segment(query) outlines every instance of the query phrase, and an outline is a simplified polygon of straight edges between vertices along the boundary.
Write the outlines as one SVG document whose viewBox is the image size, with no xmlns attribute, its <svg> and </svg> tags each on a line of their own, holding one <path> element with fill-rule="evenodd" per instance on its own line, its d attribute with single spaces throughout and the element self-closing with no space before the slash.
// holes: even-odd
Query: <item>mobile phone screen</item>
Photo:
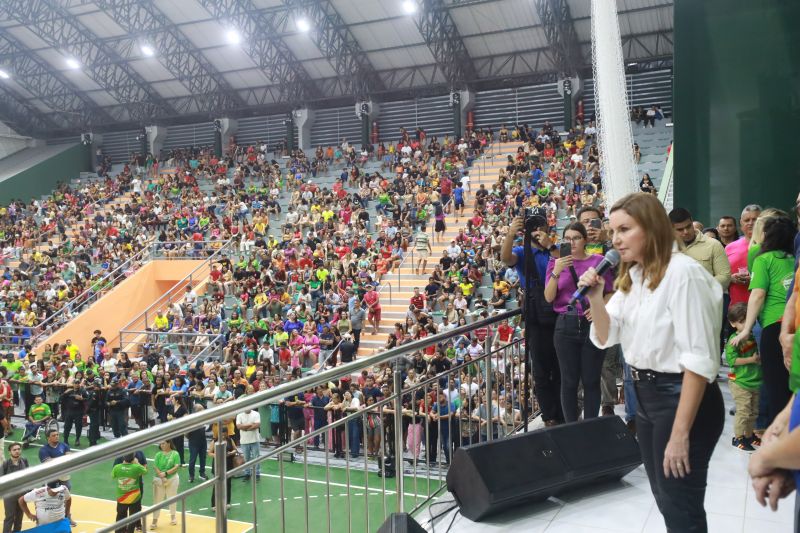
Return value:
<svg viewBox="0 0 800 533">
<path fill-rule="evenodd" d="M 564 257 L 570 255 L 571 255 L 571 245 L 572 244 L 564 242 L 566 243 L 561 243 L 560 248 L 560 257 Z"/>
</svg>

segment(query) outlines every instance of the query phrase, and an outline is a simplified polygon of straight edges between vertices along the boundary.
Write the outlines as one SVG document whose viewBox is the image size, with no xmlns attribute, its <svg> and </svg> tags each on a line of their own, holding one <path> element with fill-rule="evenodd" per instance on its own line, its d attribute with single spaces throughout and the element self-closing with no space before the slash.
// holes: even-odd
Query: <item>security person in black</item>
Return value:
<svg viewBox="0 0 800 533">
<path fill-rule="evenodd" d="M 102 379 L 98 377 L 91 380 L 87 379 L 88 388 L 87 389 L 87 399 L 88 409 L 87 413 L 89 417 L 89 431 L 88 435 L 90 447 L 96 445 L 100 437 L 100 425 L 102 414 L 102 404 L 103 398 Z"/>
<path fill-rule="evenodd" d="M 106 396 L 106 402 L 108 406 L 110 415 L 112 432 L 113 432 L 115 439 L 128 434 L 127 423 L 125 417 L 130 404 L 127 390 L 120 387 L 118 377 L 111 380 L 111 387 Z"/>
<path fill-rule="evenodd" d="M 74 423 L 76 430 L 76 435 L 75 446 L 80 446 L 80 439 L 83 427 L 83 417 L 86 411 L 87 401 L 87 393 L 79 381 L 75 381 L 72 385 L 72 387 L 64 392 L 61 399 L 64 412 L 64 439 L 67 444 L 68 439 Z"/>
</svg>

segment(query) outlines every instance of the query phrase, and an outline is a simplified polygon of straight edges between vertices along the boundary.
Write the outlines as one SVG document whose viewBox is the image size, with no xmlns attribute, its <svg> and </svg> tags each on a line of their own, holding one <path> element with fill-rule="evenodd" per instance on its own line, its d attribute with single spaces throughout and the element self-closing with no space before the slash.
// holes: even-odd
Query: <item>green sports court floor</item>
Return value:
<svg viewBox="0 0 800 533">
<path fill-rule="evenodd" d="M 343 466 L 331 466 L 326 477 L 326 466 L 284 461 L 283 494 L 280 483 L 280 462 L 270 459 L 261 464 L 262 473 L 256 488 L 256 521 L 259 531 L 305 531 L 308 519 L 308 531 L 328 532 L 328 505 L 331 518 L 330 531 L 375 531 L 389 514 L 396 509 L 396 478 L 383 479 L 373 472 L 367 473 L 366 485 L 362 458 L 353 462 L 349 474 Z M 112 460 L 72 473 L 72 494 L 78 496 L 74 503 L 73 518 L 80 524 L 75 533 L 89 532 L 113 520 L 114 486 L 110 476 Z M 233 478 L 229 530 L 238 532 L 251 531 L 254 521 L 252 483 Z M 215 531 L 211 507 L 211 490 L 207 489 L 186 499 L 187 531 L 195 533 Z M 409 511 L 440 487 L 438 473 L 435 479 L 405 475 L 405 509 Z M 170 527 L 168 513 L 161 512 L 158 531 L 168 533 L 181 531 L 180 524 Z M 145 507 L 152 504 L 151 471 L 146 476 L 143 502 Z M 39 446 L 33 445 L 22 452 L 32 465 L 37 464 Z M 179 493 L 193 486 L 188 481 L 188 468 L 180 471 Z M 143 451 L 149 462 L 153 459 L 158 449 L 154 444 Z M 6 446 L 21 437 L 21 428 L 6 440 Z M 207 470 L 209 476 L 211 462 L 209 457 Z M 113 505 L 102 505 L 101 500 Z M 440 482 L 444 485 L 444 473 Z M 101 520 L 97 513 L 105 515 Z"/>
</svg>

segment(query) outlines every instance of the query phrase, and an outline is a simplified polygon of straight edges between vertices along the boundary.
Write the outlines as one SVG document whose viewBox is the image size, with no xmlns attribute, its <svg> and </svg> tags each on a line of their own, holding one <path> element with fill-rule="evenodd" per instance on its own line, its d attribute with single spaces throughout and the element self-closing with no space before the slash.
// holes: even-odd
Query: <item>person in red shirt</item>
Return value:
<svg viewBox="0 0 800 533">
<path fill-rule="evenodd" d="M 420 310 L 424 310 L 426 298 L 422 293 L 421 295 L 418 286 L 413 288 L 414 293 L 410 300 L 410 303 Z"/>
<path fill-rule="evenodd" d="M 379 300 L 379 296 L 373 285 L 369 285 L 363 298 L 368 307 L 368 319 L 373 327 L 372 335 L 377 335 L 379 325 L 381 318 L 381 308 Z"/>
<path fill-rule="evenodd" d="M 501 346 L 505 346 L 510 343 L 514 333 L 515 328 L 506 322 L 499 325 L 497 331 L 495 338 L 495 341 Z"/>
</svg>

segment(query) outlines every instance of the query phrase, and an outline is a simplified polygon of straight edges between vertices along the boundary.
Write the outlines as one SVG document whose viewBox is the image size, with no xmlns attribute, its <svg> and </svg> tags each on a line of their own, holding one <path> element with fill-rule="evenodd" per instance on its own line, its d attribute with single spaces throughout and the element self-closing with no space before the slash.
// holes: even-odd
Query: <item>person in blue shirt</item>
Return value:
<svg viewBox="0 0 800 533">
<path fill-rule="evenodd" d="M 327 426 L 328 422 L 328 412 L 324 409 L 330 401 L 330 396 L 325 394 L 325 389 L 321 386 L 317 387 L 315 396 L 311 400 L 311 406 L 313 410 L 314 430 Z M 313 438 L 315 448 L 319 448 L 320 440 L 320 436 L 318 435 Z M 323 444 L 327 447 L 326 439 L 323 438 Z"/>
<path fill-rule="evenodd" d="M 539 324 L 531 334 L 532 338 L 533 357 L 529 366 L 533 374 L 534 392 L 542 412 L 542 417 L 547 427 L 563 423 L 563 414 L 560 397 L 561 379 L 553 340 L 554 332 L 554 325 Z M 551 256 L 555 256 L 556 247 L 549 238 L 544 217 L 539 217 L 536 228 L 531 236 L 532 248 L 538 283 L 543 286 L 546 278 L 546 269 Z M 524 219 L 518 216 L 512 222 L 501 248 L 501 259 L 507 266 L 515 268 L 520 280 L 520 287 L 524 290 L 526 283 L 524 275 L 524 247 L 520 245 L 514 246 L 519 232 L 524 229 Z"/>
<path fill-rule="evenodd" d="M 437 448 L 437 434 L 439 444 L 443 450 L 444 462 L 449 464 L 450 460 L 451 441 L 450 437 L 451 419 L 454 409 L 447 396 L 444 392 L 439 391 L 437 395 L 438 401 L 431 406 L 429 417 L 431 423 L 436 429 L 429 434 L 430 445 L 429 452 L 429 463 L 432 464 L 436 462 Z"/>
<path fill-rule="evenodd" d="M 454 212 L 458 218 L 458 216 L 463 216 L 464 204 L 464 190 L 463 186 L 459 183 L 453 191 L 454 207 Z M 455 220 L 458 221 L 458 219 Z"/>
</svg>

